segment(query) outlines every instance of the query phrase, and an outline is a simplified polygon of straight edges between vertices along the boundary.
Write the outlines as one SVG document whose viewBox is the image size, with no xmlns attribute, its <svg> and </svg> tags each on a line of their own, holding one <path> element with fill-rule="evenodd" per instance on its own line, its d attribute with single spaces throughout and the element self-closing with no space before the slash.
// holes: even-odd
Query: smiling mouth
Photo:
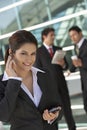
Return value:
<svg viewBox="0 0 87 130">
<path fill-rule="evenodd" d="M 33 64 L 24 64 L 24 66 L 28 67 L 32 65 Z"/>
</svg>

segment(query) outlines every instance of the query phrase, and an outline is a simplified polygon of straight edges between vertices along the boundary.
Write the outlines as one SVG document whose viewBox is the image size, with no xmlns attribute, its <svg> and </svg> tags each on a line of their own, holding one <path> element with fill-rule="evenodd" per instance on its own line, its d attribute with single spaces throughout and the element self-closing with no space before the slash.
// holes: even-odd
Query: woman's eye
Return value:
<svg viewBox="0 0 87 130">
<path fill-rule="evenodd" d="M 37 54 L 35 53 L 30 54 L 33 56 L 34 56 Z"/>
<path fill-rule="evenodd" d="M 23 55 L 27 55 L 25 53 L 21 53 Z"/>
</svg>

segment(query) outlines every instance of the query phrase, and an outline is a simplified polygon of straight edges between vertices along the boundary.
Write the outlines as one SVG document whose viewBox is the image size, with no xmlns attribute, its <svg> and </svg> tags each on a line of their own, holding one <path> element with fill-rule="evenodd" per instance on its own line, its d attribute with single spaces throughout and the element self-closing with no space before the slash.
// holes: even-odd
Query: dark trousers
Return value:
<svg viewBox="0 0 87 130">
<path fill-rule="evenodd" d="M 59 88 L 59 91 L 62 104 L 63 108 L 64 116 L 69 129 L 70 130 L 76 130 L 75 122 L 72 114 L 71 106 L 69 94 L 66 82 L 64 80 L 63 84 L 64 83 L 63 85 L 61 81 L 61 84 Z M 59 86 L 59 85 L 58 84 L 58 86 Z"/>
<path fill-rule="evenodd" d="M 87 90 L 83 90 L 83 97 L 84 109 L 86 112 L 87 114 Z"/>
</svg>

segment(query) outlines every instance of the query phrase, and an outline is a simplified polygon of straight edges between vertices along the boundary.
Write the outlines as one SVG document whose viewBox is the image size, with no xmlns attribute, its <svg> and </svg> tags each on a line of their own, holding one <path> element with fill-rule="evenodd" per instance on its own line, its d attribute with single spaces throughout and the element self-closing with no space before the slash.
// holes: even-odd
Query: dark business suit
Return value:
<svg viewBox="0 0 87 130">
<path fill-rule="evenodd" d="M 83 93 L 84 107 L 84 108 L 87 113 L 87 41 L 85 38 L 84 40 L 80 48 L 79 49 L 78 59 L 79 57 L 82 61 L 82 65 L 83 63 L 82 67 L 79 67 L 81 77 L 82 89 Z M 76 68 L 73 64 L 70 70 L 72 72 L 74 72 Z M 75 51 L 76 53 L 76 49 L 75 47 Z"/>
<path fill-rule="evenodd" d="M 29 97 L 21 88 L 20 86 L 22 82 L 17 80 L 11 79 L 7 81 L 2 81 L 2 76 L 0 76 L 0 120 L 5 122 L 9 122 L 11 125 L 11 130 L 57 130 L 57 122 L 52 124 L 53 125 L 48 124 L 46 120 L 45 122 L 42 117 L 42 115 L 45 109 L 50 109 L 59 105 L 60 105 L 59 98 L 57 90 L 57 86 L 55 90 L 54 90 L 53 86 L 56 84 L 48 80 L 49 75 L 47 73 L 43 73 L 39 72 L 37 74 L 38 83 L 42 92 L 42 96 L 38 107 L 36 107 L 32 100 Z M 61 114 L 60 115 L 61 117 Z"/>
<path fill-rule="evenodd" d="M 54 80 L 57 84 L 58 90 L 60 94 L 61 99 L 63 107 L 65 119 L 66 119 L 69 129 L 70 130 L 75 130 L 75 123 L 73 119 L 71 110 L 70 105 L 71 107 L 70 102 L 69 95 L 66 83 L 65 78 L 63 74 L 63 70 L 61 66 L 60 65 L 52 64 L 51 63 L 52 58 L 51 58 L 49 53 L 47 49 L 46 49 L 44 45 L 41 46 L 41 47 L 37 49 L 37 54 L 36 59 L 35 66 L 39 68 L 44 68 L 42 69 L 47 70 L 51 73 L 50 74 Z M 61 49 L 60 47 L 53 46 L 53 50 L 55 54 L 55 51 Z M 66 65 L 67 68 L 67 63 L 65 59 Z"/>
</svg>

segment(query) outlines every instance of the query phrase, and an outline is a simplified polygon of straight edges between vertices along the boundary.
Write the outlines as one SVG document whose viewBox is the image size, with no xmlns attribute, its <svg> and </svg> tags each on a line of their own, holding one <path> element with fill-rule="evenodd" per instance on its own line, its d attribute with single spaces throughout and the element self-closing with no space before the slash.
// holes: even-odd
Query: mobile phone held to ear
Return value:
<svg viewBox="0 0 87 130">
<path fill-rule="evenodd" d="M 10 55 L 13 60 L 13 53 L 8 54 Z"/>
<path fill-rule="evenodd" d="M 61 110 L 61 109 L 60 105 L 59 107 L 55 107 L 49 110 L 49 112 L 55 113 Z"/>
</svg>

